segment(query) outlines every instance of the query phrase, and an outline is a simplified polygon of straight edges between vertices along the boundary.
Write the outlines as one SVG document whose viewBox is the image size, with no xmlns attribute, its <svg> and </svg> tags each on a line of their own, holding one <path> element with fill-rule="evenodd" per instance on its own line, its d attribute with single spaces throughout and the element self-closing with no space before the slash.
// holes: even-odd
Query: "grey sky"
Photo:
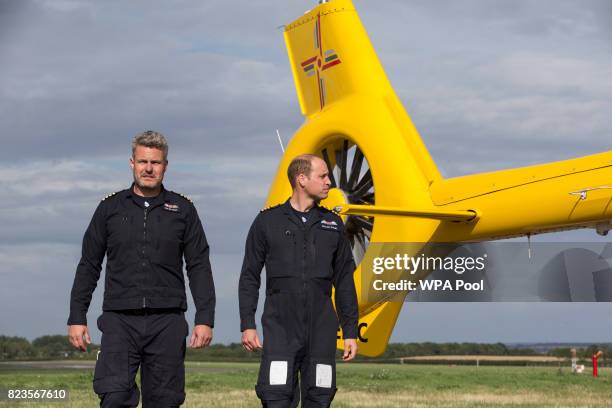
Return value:
<svg viewBox="0 0 612 408">
<path fill-rule="evenodd" d="M 131 136 L 148 127 L 162 131 L 170 140 L 170 164 L 165 185 L 193 197 L 209 238 L 218 297 L 216 340 L 224 342 L 239 341 L 236 290 L 246 231 L 264 201 L 281 155 L 274 131 L 278 129 L 286 142 L 302 122 L 280 27 L 313 6 L 316 1 L 179 1 L 175 2 L 39 0 L 0 0 L 0 187 L 5 194 L 0 205 L 0 333 L 30 337 L 65 331 L 69 292 L 80 253 L 81 237 L 98 201 L 107 194 L 129 186 L 131 178 L 127 163 Z M 612 139 L 609 116 L 612 111 L 612 7 L 608 1 L 466 1 L 458 2 L 354 1 L 389 78 L 444 175 L 451 176 L 564 159 L 610 150 Z M 405 306 L 392 338 L 397 341 L 611 341 L 612 329 L 599 323 L 611 313 L 609 304 L 417 304 Z M 100 312 L 101 287 L 97 288 L 88 317 L 91 323 Z M 589 230 L 563 235 L 570 239 L 599 239 Z"/>
</svg>

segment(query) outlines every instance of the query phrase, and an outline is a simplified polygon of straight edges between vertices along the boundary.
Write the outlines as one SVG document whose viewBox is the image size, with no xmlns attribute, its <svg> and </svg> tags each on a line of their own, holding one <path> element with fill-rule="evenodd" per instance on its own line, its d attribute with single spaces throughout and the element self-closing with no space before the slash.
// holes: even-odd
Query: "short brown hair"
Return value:
<svg viewBox="0 0 612 408">
<path fill-rule="evenodd" d="M 137 145 L 153 148 L 161 149 L 165 157 L 164 158 L 167 162 L 168 149 L 168 145 L 166 140 L 164 136 L 159 132 L 151 130 L 147 130 L 136 135 L 132 142 L 132 155 L 134 156 Z"/>
<path fill-rule="evenodd" d="M 296 183 L 296 179 L 299 174 L 303 174 L 309 178 L 312 168 L 312 160 L 318 156 L 311 154 L 303 154 L 298 156 L 293 159 L 288 167 L 287 173 L 288 177 L 290 183 L 292 188 L 295 189 Z"/>
</svg>

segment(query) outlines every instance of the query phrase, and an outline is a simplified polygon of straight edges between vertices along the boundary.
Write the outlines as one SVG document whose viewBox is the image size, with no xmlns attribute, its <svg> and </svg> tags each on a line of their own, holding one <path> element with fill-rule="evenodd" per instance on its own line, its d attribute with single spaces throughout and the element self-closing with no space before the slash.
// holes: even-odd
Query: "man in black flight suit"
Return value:
<svg viewBox="0 0 612 408">
<path fill-rule="evenodd" d="M 198 348 L 206 347 L 211 342 L 214 319 L 215 293 L 209 258 L 209 247 L 194 204 L 184 196 L 165 189 L 162 183 L 167 164 L 168 145 L 163 135 L 153 131 L 145 131 L 134 138 L 130 163 L 135 181 L 130 188 L 107 196 L 98 206 L 84 235 L 81 260 L 78 265 L 71 293 L 68 334 L 70 342 L 77 348 L 86 351 L 86 343 L 90 343 L 86 314 L 100 274 L 103 257 L 107 256 L 103 311 L 96 324 L 102 332 L 101 348 L 96 363 L 93 387 L 101 400 L 100 407 L 136 407 L 141 396 L 135 381 L 136 372 L 141 366 L 142 408 L 159 407 L 178 407 L 185 401 L 184 374 L 185 338 L 188 333 L 188 325 L 184 317 L 187 305 L 183 272 L 183 255 L 196 310 L 194 327 L 189 347 Z"/>
<path fill-rule="evenodd" d="M 242 340 L 245 349 L 252 351 L 262 347 L 256 328 L 255 319 L 262 266 L 266 266 L 266 297 L 262 319 L 264 342 L 256 392 L 265 408 L 297 407 L 301 395 L 302 408 L 329 407 L 336 391 L 335 359 L 337 330 L 340 322 L 343 332 L 345 361 L 353 359 L 357 351 L 357 333 L 358 307 L 353 277 L 355 266 L 349 242 L 345 235 L 341 218 L 333 212 L 318 205 L 319 200 L 326 198 L 331 184 L 326 163 L 315 155 L 301 155 L 292 160 L 287 173 L 293 190 L 292 196 L 283 204 L 262 211 L 255 219 L 248 234 L 239 285 L 239 294 Z M 330 296 L 333 285 L 335 292 L 336 315 Z"/>
</svg>

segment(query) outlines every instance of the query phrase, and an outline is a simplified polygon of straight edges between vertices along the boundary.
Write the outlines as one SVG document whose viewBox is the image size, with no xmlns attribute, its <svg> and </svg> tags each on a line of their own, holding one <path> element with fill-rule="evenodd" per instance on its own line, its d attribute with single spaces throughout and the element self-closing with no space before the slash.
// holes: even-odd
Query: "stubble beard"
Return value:
<svg viewBox="0 0 612 408">
<path fill-rule="evenodd" d="M 155 179 L 155 183 L 153 185 L 149 184 L 149 185 L 142 183 L 142 182 L 135 174 L 134 177 L 134 181 L 135 183 L 141 191 L 146 192 L 153 192 L 159 188 L 161 184 L 161 180 Z"/>
</svg>

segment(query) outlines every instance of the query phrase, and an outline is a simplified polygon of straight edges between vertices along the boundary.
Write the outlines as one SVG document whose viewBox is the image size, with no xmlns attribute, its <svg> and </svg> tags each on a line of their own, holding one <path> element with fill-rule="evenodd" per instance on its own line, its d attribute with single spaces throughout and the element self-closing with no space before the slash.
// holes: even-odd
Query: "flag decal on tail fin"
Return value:
<svg viewBox="0 0 612 408">
<path fill-rule="evenodd" d="M 330 49 L 325 52 L 325 63 L 322 67 L 322 70 L 325 70 L 331 67 L 341 63 L 341 62 L 337 55 L 333 49 Z"/>
<path fill-rule="evenodd" d="M 304 70 L 305 73 L 306 71 L 307 76 L 311 76 L 315 73 L 314 69 L 316 60 L 317 60 L 317 56 L 310 58 L 301 64 Z"/>
<path fill-rule="evenodd" d="M 323 108 L 325 104 L 325 90 L 324 81 L 322 77 L 322 72 L 332 67 L 341 63 L 341 61 L 334 49 L 329 49 L 323 52 L 321 36 L 321 25 L 320 14 L 318 14 L 315 26 L 314 35 L 314 47 L 320 54 L 309 58 L 301 63 L 301 67 L 307 76 L 312 76 L 316 73 L 319 91 L 320 108 Z"/>
</svg>

